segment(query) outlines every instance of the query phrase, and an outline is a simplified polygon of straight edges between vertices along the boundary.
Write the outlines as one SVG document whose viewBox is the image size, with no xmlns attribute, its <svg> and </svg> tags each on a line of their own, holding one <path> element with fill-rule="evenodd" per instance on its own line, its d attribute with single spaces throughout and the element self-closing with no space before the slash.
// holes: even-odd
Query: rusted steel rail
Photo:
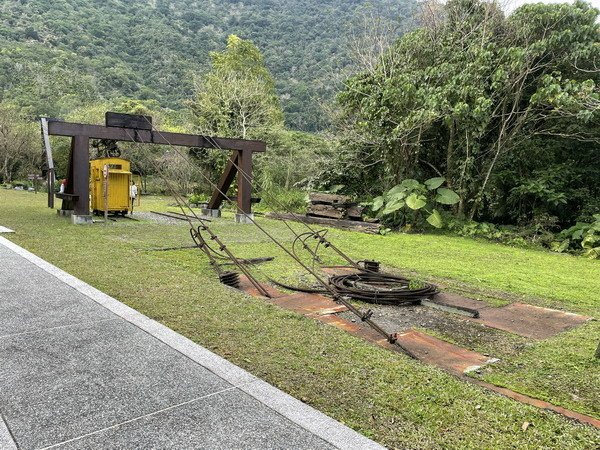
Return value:
<svg viewBox="0 0 600 450">
<path fill-rule="evenodd" d="M 196 217 L 183 214 L 179 213 L 170 212 L 164 213 L 166 212 L 149 211 L 153 214 L 155 214 L 179 220 L 188 221 L 189 219 L 196 220 L 206 221 L 210 222 L 212 220 L 210 219 L 205 218 L 197 219 Z"/>
</svg>

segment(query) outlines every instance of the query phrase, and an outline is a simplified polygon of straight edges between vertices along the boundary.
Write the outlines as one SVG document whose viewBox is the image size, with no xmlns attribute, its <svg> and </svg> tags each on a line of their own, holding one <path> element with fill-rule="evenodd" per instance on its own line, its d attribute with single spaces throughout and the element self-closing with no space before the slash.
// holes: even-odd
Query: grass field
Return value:
<svg viewBox="0 0 600 450">
<path fill-rule="evenodd" d="M 123 221 L 75 227 L 46 207 L 44 194 L 0 190 L 0 224 L 14 229 L 17 233 L 5 236 L 34 253 L 175 330 L 300 399 L 390 448 L 600 448 L 600 431 L 498 396 L 459 380 L 439 370 L 363 342 L 342 331 L 232 291 L 219 284 L 202 254 L 195 250 L 150 251 L 155 248 L 190 244 L 187 224 L 167 225 L 148 222 Z M 492 243 L 441 235 L 404 235 L 375 236 L 332 230 L 329 237 L 356 259 L 372 258 L 430 279 L 441 280 L 452 289 L 477 289 L 481 297 L 495 303 L 513 299 L 600 317 L 600 262 L 540 251 L 517 249 Z M 480 375 L 489 381 L 600 418 L 600 362 L 592 357 L 600 336 L 598 321 L 592 321 L 577 329 L 540 342 L 526 342 L 521 352 L 503 352 L 502 361 Z M 293 280 L 299 273 L 277 248 L 251 225 L 234 225 L 230 216 L 214 222 L 214 228 L 239 257 L 276 256 L 275 261 L 260 266 L 261 276 L 275 275 Z M 282 223 L 261 218 L 259 222 L 287 243 L 293 239 Z M 168 199 L 143 199 L 142 210 L 165 210 Z M 503 351 L 495 345 L 475 349 L 490 354 Z M 534 424 L 524 431 L 523 422 Z"/>
</svg>

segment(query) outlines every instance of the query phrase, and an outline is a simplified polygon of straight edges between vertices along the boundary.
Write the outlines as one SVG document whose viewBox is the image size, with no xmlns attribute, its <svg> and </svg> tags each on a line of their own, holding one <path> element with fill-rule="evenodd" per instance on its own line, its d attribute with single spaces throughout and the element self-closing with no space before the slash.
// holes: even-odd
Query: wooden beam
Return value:
<svg viewBox="0 0 600 450">
<path fill-rule="evenodd" d="M 67 185 L 65 190 L 65 194 L 72 194 L 63 198 L 63 205 L 62 209 L 73 209 L 75 215 L 89 215 L 89 138 L 86 136 L 73 136 L 71 142 L 71 147 Z"/>
<path fill-rule="evenodd" d="M 266 152 L 266 145 L 264 141 L 210 137 L 206 137 L 199 135 L 131 129 L 64 122 L 48 122 L 48 134 L 55 136 L 86 136 L 92 139 L 109 139 L 119 141 L 160 144 L 189 147 L 210 148 L 256 152 Z"/>
<path fill-rule="evenodd" d="M 285 213 L 276 213 L 272 212 L 266 214 L 266 217 L 274 219 L 282 220 L 303 222 L 309 224 L 314 224 L 325 225 L 346 230 L 357 231 L 373 234 L 378 234 L 382 226 L 379 224 L 366 222 L 345 220 L 328 219 L 328 218 L 296 215 Z"/>
<path fill-rule="evenodd" d="M 217 187 L 214 191 L 208 205 L 208 209 L 219 209 L 225 197 L 221 192 L 226 194 L 234 179 L 237 172 L 237 168 L 236 165 L 239 164 L 238 154 L 244 152 L 234 152 L 230 158 L 220 179 L 217 184 Z"/>
<path fill-rule="evenodd" d="M 150 116 L 128 114 L 112 112 L 105 112 L 105 123 L 107 127 L 119 127 L 143 130 L 152 130 L 152 117 Z"/>
<path fill-rule="evenodd" d="M 238 173 L 238 195 L 237 202 L 239 210 L 244 213 L 250 214 L 251 212 L 252 177 L 252 152 L 238 152 L 238 166 L 240 170 Z"/>
<path fill-rule="evenodd" d="M 46 156 L 47 165 L 48 169 L 47 174 L 48 198 L 47 203 L 49 208 L 54 208 L 54 187 L 55 175 L 53 158 L 52 151 L 49 139 L 48 130 L 48 118 L 41 118 L 41 128 L 42 140 Z"/>
</svg>

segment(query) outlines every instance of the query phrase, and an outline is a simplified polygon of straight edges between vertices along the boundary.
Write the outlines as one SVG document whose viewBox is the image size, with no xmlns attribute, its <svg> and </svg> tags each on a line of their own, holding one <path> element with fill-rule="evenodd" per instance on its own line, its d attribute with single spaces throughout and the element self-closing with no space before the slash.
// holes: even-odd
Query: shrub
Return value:
<svg viewBox="0 0 600 450">
<path fill-rule="evenodd" d="M 413 179 L 406 179 L 381 196 L 374 198 L 371 204 L 373 212 L 378 212 L 377 216 L 389 225 L 395 227 L 408 225 L 412 227 L 422 227 L 425 222 L 436 228 L 441 228 L 444 224 L 441 212 L 434 206 L 453 205 L 459 202 L 460 198 L 453 190 L 442 186 L 446 180 L 442 176 L 426 180 L 423 184 Z M 427 217 L 423 218 L 421 211 L 427 212 Z"/>
<path fill-rule="evenodd" d="M 593 214 L 594 222 L 589 223 L 579 222 L 575 225 L 569 228 L 564 230 L 557 235 L 558 240 L 551 243 L 550 248 L 557 252 L 575 251 L 582 252 L 584 256 L 593 259 L 600 259 L 600 214 Z"/>
<path fill-rule="evenodd" d="M 195 193 L 191 195 L 190 195 L 188 199 L 189 203 L 191 203 L 195 204 L 208 202 L 208 197 L 203 194 Z"/>
</svg>

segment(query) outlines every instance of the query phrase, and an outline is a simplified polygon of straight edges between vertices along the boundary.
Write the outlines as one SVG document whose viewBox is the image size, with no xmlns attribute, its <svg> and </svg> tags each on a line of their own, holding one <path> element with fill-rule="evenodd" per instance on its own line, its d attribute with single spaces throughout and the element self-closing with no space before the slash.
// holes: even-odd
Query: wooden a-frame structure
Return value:
<svg viewBox="0 0 600 450">
<path fill-rule="evenodd" d="M 227 192 L 237 174 L 238 183 L 237 204 L 239 212 L 245 215 L 251 215 L 252 173 L 252 157 L 254 152 L 266 152 L 266 143 L 255 140 L 234 139 L 157 131 L 152 124 L 152 117 L 106 112 L 106 126 L 64 122 L 50 119 L 42 119 L 42 131 L 47 150 L 49 146 L 47 136 L 71 137 L 71 146 L 66 188 L 64 193 L 55 195 L 63 200 L 62 210 L 72 210 L 75 216 L 90 216 L 89 199 L 89 181 L 90 139 L 103 139 L 117 141 L 214 149 L 232 152 L 229 161 L 216 186 L 208 205 L 208 209 L 217 210 L 225 198 L 223 194 Z M 49 207 L 53 207 L 53 201 L 49 195 Z M 50 193 L 53 185 L 49 185 Z M 49 161 L 49 168 L 53 163 Z"/>
</svg>

